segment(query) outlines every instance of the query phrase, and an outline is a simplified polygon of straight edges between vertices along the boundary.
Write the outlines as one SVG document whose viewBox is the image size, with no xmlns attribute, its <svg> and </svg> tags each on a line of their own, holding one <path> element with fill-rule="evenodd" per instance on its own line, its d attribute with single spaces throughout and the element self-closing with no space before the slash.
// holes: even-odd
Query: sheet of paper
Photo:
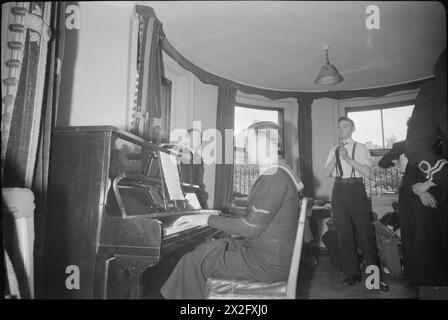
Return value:
<svg viewBox="0 0 448 320">
<path fill-rule="evenodd" d="M 171 200 L 185 200 L 181 187 L 180 180 L 176 157 L 174 155 L 163 152 L 159 152 L 160 156 L 162 168 L 163 173 L 170 201 Z"/>
<path fill-rule="evenodd" d="M 201 206 L 197 197 L 195 193 L 186 193 L 185 198 L 187 199 L 188 203 L 191 207 L 193 209 L 201 209 Z"/>
</svg>

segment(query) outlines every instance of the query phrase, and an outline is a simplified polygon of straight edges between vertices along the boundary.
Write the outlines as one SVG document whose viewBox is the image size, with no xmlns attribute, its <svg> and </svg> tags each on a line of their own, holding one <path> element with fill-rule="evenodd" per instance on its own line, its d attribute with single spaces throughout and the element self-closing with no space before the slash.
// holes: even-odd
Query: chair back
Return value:
<svg viewBox="0 0 448 320">
<path fill-rule="evenodd" d="M 305 224 L 306 217 L 308 212 L 312 210 L 313 203 L 313 199 L 306 197 L 302 199 L 301 204 L 297 230 L 294 246 L 293 254 L 288 278 L 287 282 L 286 293 L 286 299 L 296 299 L 296 293 L 298 276 L 302 249 Z"/>
</svg>

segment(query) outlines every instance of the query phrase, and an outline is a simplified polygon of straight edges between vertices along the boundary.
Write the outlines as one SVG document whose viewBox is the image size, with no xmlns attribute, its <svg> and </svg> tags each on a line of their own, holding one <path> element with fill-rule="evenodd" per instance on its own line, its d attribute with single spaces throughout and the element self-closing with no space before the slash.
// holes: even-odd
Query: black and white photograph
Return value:
<svg viewBox="0 0 448 320">
<path fill-rule="evenodd" d="M 3 300 L 147 300 L 155 311 L 158 302 L 176 319 L 255 317 L 262 319 L 278 318 L 281 300 L 357 301 L 414 300 L 448 300 L 448 144 L 446 62 L 446 6 L 438 1 L 68 1 L 64 2 L 7 2 L 2 4 L 1 37 L 2 115 L 1 122 L 2 240 L 0 274 Z M 176 303 L 167 310 L 166 300 Z"/>
</svg>

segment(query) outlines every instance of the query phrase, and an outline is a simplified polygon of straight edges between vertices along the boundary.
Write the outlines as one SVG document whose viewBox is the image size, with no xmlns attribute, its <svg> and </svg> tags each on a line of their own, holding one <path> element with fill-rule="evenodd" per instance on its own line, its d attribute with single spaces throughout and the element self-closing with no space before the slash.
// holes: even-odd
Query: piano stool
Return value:
<svg viewBox="0 0 448 320">
<path fill-rule="evenodd" d="M 313 199 L 309 198 L 303 198 L 301 202 L 300 214 L 299 215 L 297 232 L 294 247 L 290 270 L 287 281 L 275 282 L 269 283 L 244 280 L 235 280 L 208 278 L 206 283 L 208 295 L 208 299 L 296 299 L 296 289 L 299 270 L 306 215 L 311 213 L 313 203 Z"/>
</svg>

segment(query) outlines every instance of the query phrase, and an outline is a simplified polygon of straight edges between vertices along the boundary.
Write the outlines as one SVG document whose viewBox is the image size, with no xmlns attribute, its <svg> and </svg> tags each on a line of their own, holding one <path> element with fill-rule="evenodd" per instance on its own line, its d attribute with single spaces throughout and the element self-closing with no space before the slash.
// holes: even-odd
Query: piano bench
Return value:
<svg viewBox="0 0 448 320">
<path fill-rule="evenodd" d="M 268 283 L 244 280 L 229 280 L 208 278 L 206 282 L 207 294 L 207 299 L 286 299 L 287 281 Z"/>
</svg>

